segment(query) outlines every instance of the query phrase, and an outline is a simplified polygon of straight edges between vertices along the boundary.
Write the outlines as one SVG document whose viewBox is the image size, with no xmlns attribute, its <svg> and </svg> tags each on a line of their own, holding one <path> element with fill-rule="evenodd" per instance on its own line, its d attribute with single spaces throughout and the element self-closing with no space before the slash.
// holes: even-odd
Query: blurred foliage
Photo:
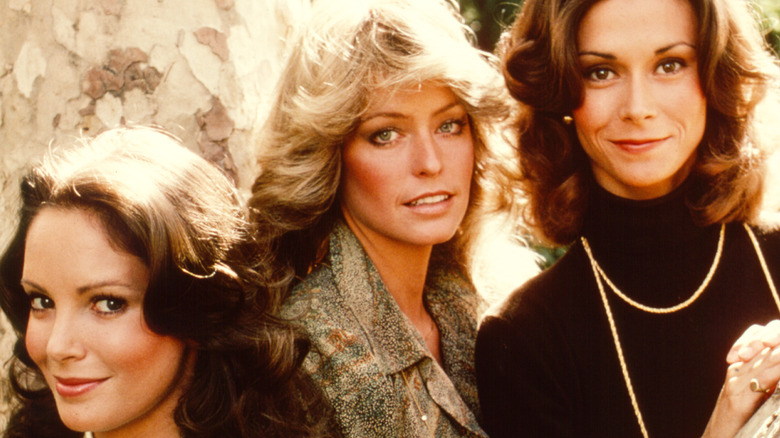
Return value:
<svg viewBox="0 0 780 438">
<path fill-rule="evenodd" d="M 565 254 L 569 247 L 549 247 L 537 244 L 530 244 L 529 248 L 541 256 L 541 259 L 537 263 L 541 270 L 549 268 L 556 261 Z"/>
<path fill-rule="evenodd" d="M 523 0 L 459 0 L 461 7 L 461 11 L 467 22 L 476 33 L 480 47 L 491 52 L 502 31 L 511 24 Z M 780 0 L 754 0 L 759 11 L 763 16 L 763 25 L 766 32 L 765 36 L 770 45 L 774 47 L 775 53 L 780 53 Z"/>
<path fill-rule="evenodd" d="M 492 51 L 496 42 L 499 37 L 501 32 L 511 24 L 523 0 L 460 0 L 461 11 L 466 21 L 475 32 L 479 43 L 480 47 L 488 51 Z"/>
<path fill-rule="evenodd" d="M 764 23 L 764 27 L 767 32 L 766 37 L 767 41 L 773 46 L 776 54 L 780 54 L 780 0 L 759 0 L 759 9 L 765 18 Z"/>
</svg>

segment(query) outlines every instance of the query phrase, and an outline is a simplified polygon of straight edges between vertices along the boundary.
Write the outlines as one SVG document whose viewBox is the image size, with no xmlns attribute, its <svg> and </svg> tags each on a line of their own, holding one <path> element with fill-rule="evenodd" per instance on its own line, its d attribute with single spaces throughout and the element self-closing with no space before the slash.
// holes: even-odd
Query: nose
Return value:
<svg viewBox="0 0 780 438">
<path fill-rule="evenodd" d="M 418 139 L 415 143 L 413 148 L 413 159 L 414 173 L 417 175 L 437 175 L 442 171 L 443 167 L 442 157 L 440 147 L 436 140 L 435 136 L 431 133 L 423 133 L 418 135 Z"/>
<path fill-rule="evenodd" d="M 655 117 L 656 110 L 654 96 L 651 81 L 645 78 L 640 75 L 636 75 L 628 82 L 621 114 L 621 119 L 634 123 L 640 123 L 648 119 Z"/>
<path fill-rule="evenodd" d="M 84 357 L 86 353 L 86 349 L 84 345 L 82 333 L 79 327 L 78 318 L 74 315 L 66 315 L 58 314 L 55 317 L 46 346 L 46 352 L 48 357 L 53 360 L 58 362 L 62 362 L 70 360 L 77 360 Z"/>
</svg>

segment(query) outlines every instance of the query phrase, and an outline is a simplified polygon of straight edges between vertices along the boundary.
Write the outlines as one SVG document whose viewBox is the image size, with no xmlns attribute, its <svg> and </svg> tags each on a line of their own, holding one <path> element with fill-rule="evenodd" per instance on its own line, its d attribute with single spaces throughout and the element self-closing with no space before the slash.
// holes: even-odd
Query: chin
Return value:
<svg viewBox="0 0 780 438">
<path fill-rule="evenodd" d="M 445 243 L 451 240 L 456 234 L 457 228 L 452 229 L 440 230 L 432 230 L 429 232 L 422 232 L 418 234 L 419 239 L 411 239 L 412 243 L 423 246 L 424 245 L 437 245 Z"/>
</svg>

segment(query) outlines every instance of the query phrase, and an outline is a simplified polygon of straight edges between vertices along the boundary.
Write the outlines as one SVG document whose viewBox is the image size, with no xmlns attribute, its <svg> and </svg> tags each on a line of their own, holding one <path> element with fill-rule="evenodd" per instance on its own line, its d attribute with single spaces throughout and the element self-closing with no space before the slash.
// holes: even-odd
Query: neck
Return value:
<svg viewBox="0 0 780 438">
<path fill-rule="evenodd" d="M 368 233 L 348 218 L 345 219 L 349 227 L 358 239 L 379 273 L 386 288 L 401 310 L 412 323 L 423 338 L 434 358 L 441 363 L 441 356 L 439 350 L 439 335 L 438 330 L 433 319 L 426 309 L 423 297 L 427 274 L 433 246 L 429 245 L 415 245 L 397 241 L 374 233 Z"/>
<path fill-rule="evenodd" d="M 686 184 L 666 195 L 655 199 L 638 201 L 619 197 L 594 184 L 589 201 L 589 206 L 584 225 L 583 233 L 590 240 L 598 259 L 600 252 L 618 253 L 624 256 L 629 253 L 645 253 L 649 251 L 664 251 L 696 238 L 702 233 L 703 229 L 696 224 L 686 201 Z"/>
<path fill-rule="evenodd" d="M 396 301 L 403 312 L 414 321 L 424 309 L 423 302 L 423 294 L 428 266 L 432 250 L 432 245 L 412 245 L 394 240 L 372 233 L 367 233 L 360 227 L 356 226 L 347 218 L 347 223 L 360 242 L 368 256 L 376 267 L 388 291 Z"/>
</svg>

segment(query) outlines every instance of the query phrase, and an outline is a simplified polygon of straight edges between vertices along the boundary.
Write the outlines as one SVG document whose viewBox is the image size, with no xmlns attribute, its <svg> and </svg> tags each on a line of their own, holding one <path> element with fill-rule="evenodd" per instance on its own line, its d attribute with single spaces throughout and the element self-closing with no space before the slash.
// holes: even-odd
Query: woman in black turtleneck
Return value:
<svg viewBox="0 0 780 438">
<path fill-rule="evenodd" d="M 732 437 L 780 380 L 780 348 L 776 337 L 780 302 L 769 286 L 780 277 L 780 234 L 758 226 L 766 174 L 765 163 L 773 145 L 758 130 L 758 121 L 769 113 L 763 106 L 778 103 L 778 70 L 764 46 L 756 25 L 743 0 L 527 0 L 502 48 L 506 79 L 512 94 L 529 109 L 521 123 L 519 146 L 522 185 L 528 196 L 527 216 L 542 238 L 571 248 L 561 260 L 517 291 L 480 325 L 476 362 L 485 429 L 492 437 L 580 437 L 585 436 Z M 759 255 L 766 259 L 767 273 L 761 266 Z M 761 328 L 745 332 L 754 323 Z"/>
</svg>

